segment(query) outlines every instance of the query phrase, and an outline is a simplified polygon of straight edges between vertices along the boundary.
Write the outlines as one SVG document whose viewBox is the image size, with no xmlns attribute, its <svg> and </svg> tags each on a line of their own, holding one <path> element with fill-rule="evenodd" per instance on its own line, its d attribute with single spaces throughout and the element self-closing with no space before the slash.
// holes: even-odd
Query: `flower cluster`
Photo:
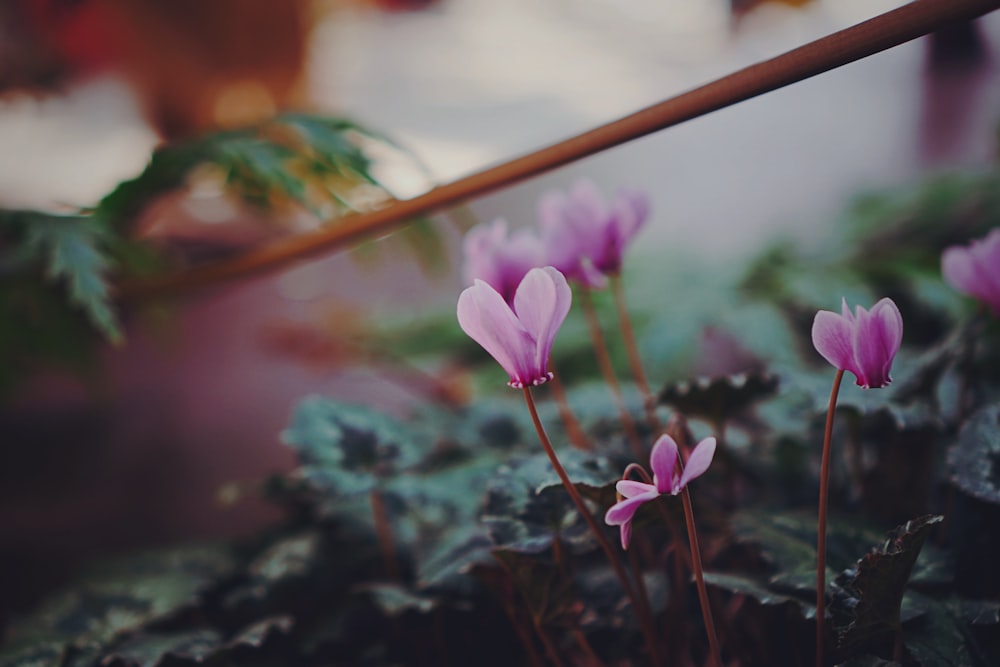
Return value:
<svg viewBox="0 0 1000 667">
<path fill-rule="evenodd" d="M 468 285 L 479 279 L 489 284 L 511 304 L 518 283 L 530 268 L 548 266 L 556 268 L 569 279 L 591 288 L 602 288 L 606 283 L 606 277 L 620 273 L 626 246 L 644 225 L 649 213 L 649 200 L 646 194 L 636 190 L 622 189 L 611 203 L 606 202 L 596 187 L 588 181 L 580 181 L 567 193 L 552 191 L 543 196 L 538 207 L 539 233 L 524 229 L 508 235 L 507 221 L 500 219 L 474 228 L 465 236 L 463 277 Z"/>
</svg>

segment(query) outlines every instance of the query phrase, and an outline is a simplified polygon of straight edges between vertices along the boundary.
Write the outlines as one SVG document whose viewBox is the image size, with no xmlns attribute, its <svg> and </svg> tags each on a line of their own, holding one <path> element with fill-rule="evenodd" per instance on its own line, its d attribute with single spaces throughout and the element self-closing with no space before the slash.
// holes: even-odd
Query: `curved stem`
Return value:
<svg viewBox="0 0 1000 667">
<path fill-rule="evenodd" d="M 656 404 L 648 383 L 638 350 L 631 318 L 625 302 L 624 291 L 621 277 L 617 275 L 611 277 L 611 287 L 618 315 L 619 323 L 633 378 L 642 396 L 648 424 L 654 433 L 660 430 L 660 424 L 656 412 Z"/>
<path fill-rule="evenodd" d="M 560 462 L 542 425 L 529 387 L 523 387 L 522 391 L 539 439 L 552 465 L 578 512 L 585 521 L 601 547 L 636 611 L 654 665 L 659 666 L 661 663 L 649 609 L 641 604 L 625 570 L 605 534 L 592 515 Z"/>
<path fill-rule="evenodd" d="M 641 460 L 647 455 L 644 449 L 633 419 L 625 404 L 620 385 L 616 376 L 589 288 L 584 287 L 580 291 L 583 308 L 598 365 L 604 380 L 609 387 L 616 406 L 619 411 L 623 427 L 628 437 L 634 456 Z"/>
<path fill-rule="evenodd" d="M 825 612 L 826 534 L 831 445 L 835 408 L 844 372 L 838 368 L 831 391 L 825 427 L 820 477 L 819 513 L 818 517 L 816 597 L 816 667 L 822 667 L 824 654 Z"/>
</svg>

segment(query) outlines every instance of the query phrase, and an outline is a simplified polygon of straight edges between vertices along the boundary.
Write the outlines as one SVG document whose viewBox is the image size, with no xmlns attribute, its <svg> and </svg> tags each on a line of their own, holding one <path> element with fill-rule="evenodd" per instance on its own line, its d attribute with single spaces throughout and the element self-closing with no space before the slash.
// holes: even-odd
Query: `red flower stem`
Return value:
<svg viewBox="0 0 1000 667">
<path fill-rule="evenodd" d="M 654 434 L 660 430 L 660 424 L 657 416 L 655 399 L 651 391 L 639 356 L 631 318 L 626 305 L 621 275 L 611 276 L 611 285 L 624 344 L 627 354 L 633 378 L 643 398 L 644 406 L 648 423 Z"/>
<path fill-rule="evenodd" d="M 633 420 L 625 404 L 621 390 L 613 366 L 589 288 L 583 287 L 580 291 L 583 308 L 598 365 L 603 378 L 611 391 L 613 399 L 619 411 L 623 427 L 627 435 L 635 457 L 641 461 L 647 456 Z"/>
<path fill-rule="evenodd" d="M 661 502 L 655 502 L 654 504 L 668 528 L 671 539 L 676 545 L 679 543 L 681 532 L 676 522 L 674 517 Z M 654 481 L 645 469 L 640 464 L 632 463 L 627 466 L 622 475 L 622 479 L 628 479 L 631 472 L 636 472 L 643 481 L 645 483 L 652 485 Z M 677 549 L 678 562 L 688 569 L 692 569 L 691 563 L 688 556 L 682 548 Z M 682 579 L 678 578 L 676 589 L 679 591 L 683 589 Z"/>
<path fill-rule="evenodd" d="M 689 490 L 685 487 L 681 494 L 690 546 L 691 557 L 701 609 L 712 657 L 712 664 L 716 667 L 723 667 L 720 649 L 703 575 L 703 569 L 697 532 Z"/>
<path fill-rule="evenodd" d="M 819 510 L 818 515 L 816 606 L 816 667 L 822 667 L 824 652 L 825 596 L 826 542 L 827 511 L 828 499 L 831 445 L 835 408 L 844 372 L 839 368 L 834 379 L 830 397 L 824 435 L 820 480 Z"/>
<path fill-rule="evenodd" d="M 635 610 L 647 644 L 653 664 L 657 667 L 661 666 L 650 610 L 641 604 L 625 570 L 606 536 L 592 515 L 560 462 L 542 425 L 529 387 L 523 387 L 522 391 L 539 439 L 552 465 L 578 512 L 586 522 L 599 543 Z"/>
<path fill-rule="evenodd" d="M 377 537 L 387 577 L 391 580 L 398 580 L 400 576 L 400 569 L 396 558 L 391 526 L 381 492 L 377 489 L 373 489 L 369 495 Z"/>
<path fill-rule="evenodd" d="M 572 632 L 578 644 L 592 667 L 604 667 L 604 663 L 596 653 L 583 632 L 577 627 L 573 627 Z"/>
<path fill-rule="evenodd" d="M 554 373 L 550 383 L 553 397 L 556 402 L 557 408 L 568 438 L 573 446 L 584 451 L 593 451 L 593 445 L 587 437 L 584 430 L 569 406 L 566 393 L 558 374 Z M 554 366 L 550 361 L 549 369 L 554 372 Z"/>
</svg>

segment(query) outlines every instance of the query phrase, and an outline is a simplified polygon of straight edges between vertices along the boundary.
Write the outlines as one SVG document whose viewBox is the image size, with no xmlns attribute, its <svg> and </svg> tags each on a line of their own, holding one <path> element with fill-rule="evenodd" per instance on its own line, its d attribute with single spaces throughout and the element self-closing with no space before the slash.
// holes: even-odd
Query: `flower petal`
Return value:
<svg viewBox="0 0 1000 667">
<path fill-rule="evenodd" d="M 702 475 L 709 467 L 712 462 L 716 450 L 717 442 L 715 437 L 708 437 L 699 442 L 694 449 L 689 457 L 681 476 L 677 489 L 673 490 L 675 495 L 692 480 Z"/>
<path fill-rule="evenodd" d="M 663 433 L 654 445 L 650 458 L 650 464 L 654 474 L 655 486 L 660 493 L 671 493 L 674 488 L 674 473 L 678 452 L 677 444 L 671 436 Z"/>
<path fill-rule="evenodd" d="M 605 522 L 609 525 L 621 525 L 632 520 L 633 516 L 641 505 L 660 496 L 655 490 L 637 496 L 620 501 L 608 509 L 605 515 Z"/>
<path fill-rule="evenodd" d="M 866 388 L 878 388 L 888 385 L 891 381 L 889 374 L 892 362 L 901 342 L 902 334 L 902 319 L 898 309 L 891 299 L 884 298 L 875 305 L 870 312 L 859 306 L 857 310 L 856 323 L 853 333 L 854 356 L 858 366 L 858 384 Z"/>
<path fill-rule="evenodd" d="M 535 380 L 531 373 L 535 342 L 497 291 L 485 282 L 476 280 L 474 285 L 464 290 L 459 297 L 457 308 L 458 321 L 463 331 L 483 347 L 508 373 L 512 386 L 522 386 Z"/>
<path fill-rule="evenodd" d="M 820 310 L 815 316 L 811 333 L 814 347 L 830 364 L 841 370 L 848 370 L 856 374 L 854 357 L 852 345 L 852 323 L 849 315 L 839 315 L 830 311 Z"/>
<path fill-rule="evenodd" d="M 564 276 L 553 267 L 530 269 L 520 284 L 514 297 L 514 311 L 517 318 L 535 342 L 532 361 L 533 371 L 537 376 L 531 380 L 543 382 L 548 378 L 547 369 L 552 347 L 557 333 L 570 309 L 572 298 L 572 292 Z"/>
<path fill-rule="evenodd" d="M 659 493 L 655 486 L 650 484 L 631 480 L 619 480 L 616 485 L 616 489 L 624 498 L 632 498 L 641 494 L 653 492 Z"/>
</svg>

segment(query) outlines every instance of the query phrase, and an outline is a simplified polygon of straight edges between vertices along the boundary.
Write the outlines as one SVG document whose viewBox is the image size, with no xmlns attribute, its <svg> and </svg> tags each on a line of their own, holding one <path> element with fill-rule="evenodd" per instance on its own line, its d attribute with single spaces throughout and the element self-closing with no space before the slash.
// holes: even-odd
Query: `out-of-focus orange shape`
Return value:
<svg viewBox="0 0 1000 667">
<path fill-rule="evenodd" d="M 72 75 L 85 76 L 103 70 L 117 71 L 133 84 L 151 123 L 169 140 L 211 129 L 228 127 L 262 119 L 282 109 L 301 108 L 305 103 L 303 78 L 313 2 L 302 0 L 18 0 L 40 36 L 66 61 Z"/>
</svg>

